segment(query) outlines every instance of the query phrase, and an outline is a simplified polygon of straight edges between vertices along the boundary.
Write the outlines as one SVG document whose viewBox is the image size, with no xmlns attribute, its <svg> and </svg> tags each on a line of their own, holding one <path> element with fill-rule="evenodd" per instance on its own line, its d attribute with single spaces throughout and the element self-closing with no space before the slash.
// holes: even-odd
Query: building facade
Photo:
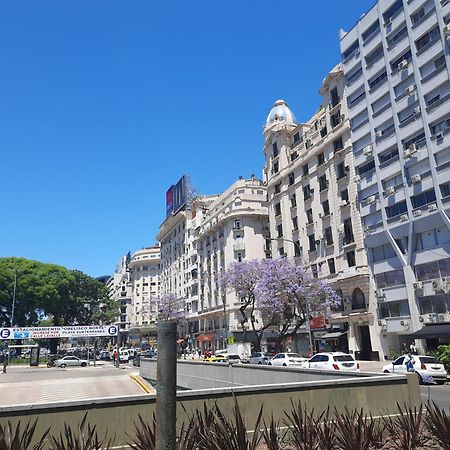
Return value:
<svg viewBox="0 0 450 450">
<path fill-rule="evenodd" d="M 358 199 L 368 253 L 370 270 L 375 283 L 380 341 L 385 355 L 398 351 L 411 340 L 411 334 L 427 324 L 450 322 L 450 86 L 449 78 L 450 60 L 450 2 L 445 0 L 380 0 L 358 22 L 349 32 L 341 32 L 340 45 L 343 63 L 356 174 L 358 181 Z M 431 348 L 436 343 L 429 340 L 428 344 Z M 426 341 L 417 341 L 422 347 Z"/>
<path fill-rule="evenodd" d="M 275 102 L 264 127 L 265 178 L 267 183 L 270 229 L 273 257 L 288 257 L 310 269 L 314 275 L 327 281 L 343 299 L 340 311 L 334 313 L 327 330 L 322 326 L 313 333 L 315 350 L 326 349 L 338 349 L 351 352 L 359 359 L 377 359 L 382 357 L 376 323 L 376 308 L 370 283 L 368 266 L 357 198 L 357 189 L 346 99 L 344 93 L 344 77 L 342 65 L 337 65 L 326 77 L 320 90 L 323 100 L 319 110 L 308 122 L 298 124 L 284 100 Z M 302 335 L 303 343 L 299 342 L 297 348 L 304 352 L 307 335 Z"/>
</svg>

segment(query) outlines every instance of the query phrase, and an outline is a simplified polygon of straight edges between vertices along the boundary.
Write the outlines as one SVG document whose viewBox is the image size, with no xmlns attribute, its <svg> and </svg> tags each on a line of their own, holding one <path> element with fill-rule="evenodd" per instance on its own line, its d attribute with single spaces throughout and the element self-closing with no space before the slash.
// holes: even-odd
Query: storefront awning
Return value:
<svg viewBox="0 0 450 450">
<path fill-rule="evenodd" d="M 319 338 L 323 339 L 337 339 L 341 337 L 342 336 L 348 332 L 346 331 L 342 331 L 344 332 L 334 332 L 326 333 Z"/>
<path fill-rule="evenodd" d="M 200 335 L 196 337 L 196 340 L 199 342 L 211 342 L 213 339 L 213 335 L 209 334 L 211 335 Z"/>
<path fill-rule="evenodd" d="M 409 335 L 411 338 L 416 339 L 435 338 L 446 337 L 450 337 L 450 323 L 445 323 L 447 324 L 443 324 L 427 325 L 419 330 Z"/>
</svg>

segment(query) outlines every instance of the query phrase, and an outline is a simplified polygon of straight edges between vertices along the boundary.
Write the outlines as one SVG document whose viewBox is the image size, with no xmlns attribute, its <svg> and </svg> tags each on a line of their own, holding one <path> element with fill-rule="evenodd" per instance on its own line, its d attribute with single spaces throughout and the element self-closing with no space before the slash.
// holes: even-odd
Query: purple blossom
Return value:
<svg viewBox="0 0 450 450">
<path fill-rule="evenodd" d="M 158 321 L 181 320 L 186 317 L 186 312 L 184 308 L 184 303 L 183 299 L 178 298 L 175 294 L 165 294 L 160 296 L 157 302 L 158 310 Z"/>
</svg>

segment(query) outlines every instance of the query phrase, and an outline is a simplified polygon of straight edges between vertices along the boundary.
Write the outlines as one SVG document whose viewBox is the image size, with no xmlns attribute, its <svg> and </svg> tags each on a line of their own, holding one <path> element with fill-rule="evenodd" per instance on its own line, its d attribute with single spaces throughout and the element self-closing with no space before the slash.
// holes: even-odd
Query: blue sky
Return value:
<svg viewBox="0 0 450 450">
<path fill-rule="evenodd" d="M 23 1 L 3 2 L 0 11 L 0 130 L 2 209 L 0 224 L 0 256 L 21 256 L 80 269 L 93 276 L 111 273 L 121 255 L 152 243 L 165 213 L 165 190 L 187 172 L 198 190 L 206 194 L 222 192 L 241 175 L 262 174 L 262 126 L 273 102 L 280 97 L 285 99 L 299 120 L 307 120 L 317 109 L 320 99 L 318 92 L 323 77 L 339 60 L 338 29 L 350 29 L 360 16 L 374 4 L 373 0 L 332 0 L 280 3 L 265 1 L 190 1 L 154 2 L 146 0 L 122 1 Z"/>
</svg>

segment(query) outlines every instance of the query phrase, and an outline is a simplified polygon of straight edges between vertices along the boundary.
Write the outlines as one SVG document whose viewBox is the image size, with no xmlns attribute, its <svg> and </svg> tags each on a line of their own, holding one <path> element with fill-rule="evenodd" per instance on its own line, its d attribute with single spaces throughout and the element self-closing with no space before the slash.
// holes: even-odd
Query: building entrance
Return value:
<svg viewBox="0 0 450 450">
<path fill-rule="evenodd" d="M 359 346 L 360 350 L 357 355 L 356 359 L 363 360 L 372 360 L 372 347 L 369 329 L 368 325 L 358 326 L 359 330 L 359 335 L 360 339 Z"/>
</svg>

